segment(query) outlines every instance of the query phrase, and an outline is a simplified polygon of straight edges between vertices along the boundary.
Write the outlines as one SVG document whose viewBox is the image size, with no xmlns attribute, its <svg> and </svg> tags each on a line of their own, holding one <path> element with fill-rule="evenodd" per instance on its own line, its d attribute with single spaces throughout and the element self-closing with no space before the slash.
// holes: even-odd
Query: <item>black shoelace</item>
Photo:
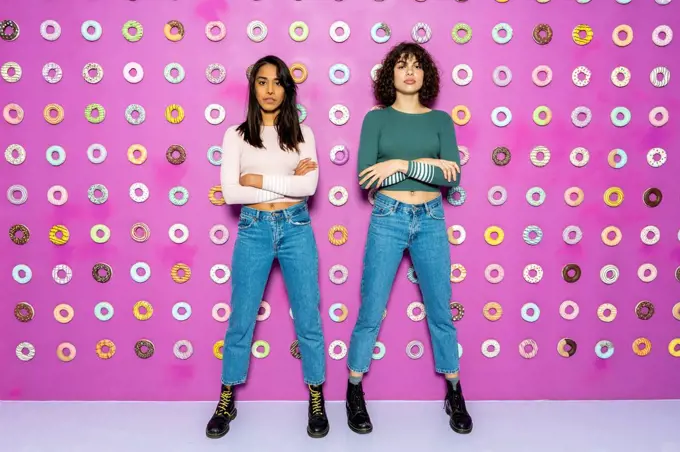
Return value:
<svg viewBox="0 0 680 452">
<path fill-rule="evenodd" d="M 354 405 L 358 408 L 357 411 L 359 413 L 365 413 L 366 411 L 366 406 L 364 396 L 364 392 L 358 389 L 353 392 Z"/>
</svg>

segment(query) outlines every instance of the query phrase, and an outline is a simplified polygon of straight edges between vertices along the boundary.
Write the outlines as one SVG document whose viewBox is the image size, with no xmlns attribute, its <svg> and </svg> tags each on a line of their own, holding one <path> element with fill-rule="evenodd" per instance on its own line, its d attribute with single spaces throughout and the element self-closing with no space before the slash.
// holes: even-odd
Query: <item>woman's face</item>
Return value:
<svg viewBox="0 0 680 452">
<path fill-rule="evenodd" d="M 424 72 L 420 64 L 413 55 L 412 55 L 407 58 L 403 56 L 399 59 L 394 68 L 394 84 L 397 91 L 403 94 L 415 94 L 423 87 Z"/>
<path fill-rule="evenodd" d="M 260 67 L 256 75 L 255 82 L 255 91 L 257 100 L 261 108 L 266 112 L 274 112 L 280 107 L 285 97 L 285 91 L 278 78 L 276 66 L 268 63 Z"/>
</svg>

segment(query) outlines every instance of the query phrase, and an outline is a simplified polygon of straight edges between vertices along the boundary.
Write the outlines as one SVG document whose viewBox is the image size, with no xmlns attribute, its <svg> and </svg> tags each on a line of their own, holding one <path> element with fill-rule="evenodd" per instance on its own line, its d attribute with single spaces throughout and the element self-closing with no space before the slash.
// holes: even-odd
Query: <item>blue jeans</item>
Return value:
<svg viewBox="0 0 680 452">
<path fill-rule="evenodd" d="M 425 307 L 426 317 L 430 333 L 436 372 L 444 374 L 459 372 L 457 332 L 453 322 L 449 305 L 451 297 L 450 267 L 451 263 L 445 219 L 441 196 L 427 203 L 411 204 L 401 202 L 378 192 L 372 212 L 365 249 L 361 287 L 361 304 L 357 320 L 351 337 L 347 365 L 352 372 L 364 373 L 368 371 L 383 315 L 404 250 L 408 249 L 418 280 Z M 406 309 L 404 304 L 399 309 Z"/>
<path fill-rule="evenodd" d="M 231 314 L 223 348 L 222 384 L 237 385 L 246 381 L 251 356 L 251 349 L 256 319 L 274 258 L 278 258 L 286 287 L 300 350 L 304 382 L 310 385 L 319 385 L 325 381 L 325 346 L 319 309 L 320 299 L 318 276 L 318 252 L 307 205 L 301 202 L 286 209 L 271 212 L 258 210 L 244 206 L 241 211 L 238 224 L 238 231 L 232 259 L 232 279 Z"/>
</svg>

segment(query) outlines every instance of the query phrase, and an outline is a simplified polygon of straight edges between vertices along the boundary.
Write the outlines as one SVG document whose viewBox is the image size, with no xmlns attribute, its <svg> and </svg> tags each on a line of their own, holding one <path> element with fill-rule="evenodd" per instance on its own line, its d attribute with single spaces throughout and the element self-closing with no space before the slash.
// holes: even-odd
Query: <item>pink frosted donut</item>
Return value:
<svg viewBox="0 0 680 452">
<path fill-rule="evenodd" d="M 68 199 L 68 193 L 66 189 L 62 186 L 58 185 L 54 185 L 48 189 L 47 196 L 49 202 L 54 205 L 58 206 L 62 205 L 66 203 Z M 55 195 L 58 191 L 61 195 L 61 196 L 58 200 Z"/>
<path fill-rule="evenodd" d="M 659 106 L 652 109 L 649 114 L 649 120 L 652 125 L 656 127 L 660 127 L 664 125 L 668 122 L 669 116 L 668 110 L 665 107 Z M 656 119 L 657 114 L 661 114 L 661 119 Z"/>
<path fill-rule="evenodd" d="M 532 80 L 534 84 L 540 87 L 547 86 L 552 80 L 552 75 L 553 77 L 552 71 L 550 67 L 546 65 L 539 65 L 533 70 L 532 75 Z M 537 76 L 542 72 L 546 72 L 546 80 L 540 80 Z"/>
<path fill-rule="evenodd" d="M 561 303 L 559 310 L 561 317 L 567 320 L 573 320 L 578 316 L 579 312 L 579 307 L 574 301 L 570 300 L 566 300 Z M 572 312 L 568 314 L 567 310 L 568 306 L 572 308 Z"/>
<path fill-rule="evenodd" d="M 660 25 L 653 30 L 652 37 L 654 44 L 661 47 L 666 46 L 672 41 L 673 35 L 672 29 L 666 25 Z M 665 34 L 665 37 L 662 39 L 660 36 L 661 32 Z"/>
<path fill-rule="evenodd" d="M 3 116 L 6 122 L 10 124 L 15 125 L 21 123 L 23 119 L 24 115 L 24 111 L 20 105 L 14 103 L 10 103 L 5 106 L 3 110 Z M 15 111 L 17 115 L 16 117 L 12 117 L 10 114 L 11 111 Z"/>
<path fill-rule="evenodd" d="M 212 317 L 219 322 L 226 322 L 230 317 L 231 313 L 231 309 L 228 304 L 223 302 L 219 302 L 213 306 L 212 311 Z M 224 314 L 222 315 L 219 314 L 220 309 L 224 309 Z"/>
<path fill-rule="evenodd" d="M 257 321 L 262 321 L 266 320 L 270 317 L 271 313 L 271 308 L 270 304 L 266 301 L 262 300 L 260 305 L 260 309 L 262 309 L 265 311 L 261 314 L 259 313 L 259 309 L 256 318 Z"/>
<path fill-rule="evenodd" d="M 485 277 L 487 281 L 493 284 L 496 284 L 502 281 L 504 277 L 504 271 L 502 266 L 498 264 L 491 264 L 486 267 L 485 272 Z M 492 273 L 494 270 L 498 272 L 498 276 L 492 276 Z"/>
<path fill-rule="evenodd" d="M 220 224 L 216 224 L 211 228 L 209 233 L 211 241 L 215 244 L 221 245 L 227 242 L 229 238 L 229 232 L 225 225 Z M 221 238 L 217 236 L 217 232 L 222 232 L 222 236 Z"/>
<path fill-rule="evenodd" d="M 210 41 L 216 42 L 220 41 L 226 37 L 226 27 L 224 23 L 220 21 L 209 21 L 205 28 L 205 32 L 207 37 Z M 216 35 L 212 33 L 212 29 L 216 27 L 219 29 L 219 33 Z"/>
<path fill-rule="evenodd" d="M 460 155 L 460 162 L 461 166 L 465 165 L 469 160 L 470 156 L 468 148 L 465 146 L 459 145 L 458 148 Z"/>
</svg>

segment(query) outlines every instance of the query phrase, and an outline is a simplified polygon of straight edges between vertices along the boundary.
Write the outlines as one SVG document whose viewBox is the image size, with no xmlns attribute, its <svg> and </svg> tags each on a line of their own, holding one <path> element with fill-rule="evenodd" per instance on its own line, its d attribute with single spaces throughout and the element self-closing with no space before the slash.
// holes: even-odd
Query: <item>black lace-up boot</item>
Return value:
<svg viewBox="0 0 680 452">
<path fill-rule="evenodd" d="M 446 414 L 450 416 L 449 426 L 457 433 L 466 434 L 471 432 L 473 427 L 473 423 L 471 418 L 466 409 L 465 401 L 462 392 L 460 381 L 458 381 L 455 387 L 447 379 L 447 392 L 445 400 L 445 406 Z"/>
<path fill-rule="evenodd" d="M 207 437 L 215 439 L 223 437 L 228 433 L 230 426 L 230 422 L 236 417 L 237 413 L 234 397 L 233 388 L 228 386 L 222 385 L 221 389 L 220 398 L 214 413 L 207 425 L 206 430 Z"/>
<path fill-rule="evenodd" d="M 373 428 L 366 406 L 363 389 L 361 382 L 355 385 L 348 381 L 348 385 L 346 399 L 346 409 L 348 421 L 348 425 L 352 431 L 361 434 L 371 433 Z"/>
<path fill-rule="evenodd" d="M 309 399 L 308 422 L 307 431 L 308 435 L 313 438 L 321 438 L 326 436 L 329 431 L 329 424 L 325 409 L 325 401 L 321 385 L 316 386 L 312 385 L 309 385 L 310 398 Z"/>
</svg>

